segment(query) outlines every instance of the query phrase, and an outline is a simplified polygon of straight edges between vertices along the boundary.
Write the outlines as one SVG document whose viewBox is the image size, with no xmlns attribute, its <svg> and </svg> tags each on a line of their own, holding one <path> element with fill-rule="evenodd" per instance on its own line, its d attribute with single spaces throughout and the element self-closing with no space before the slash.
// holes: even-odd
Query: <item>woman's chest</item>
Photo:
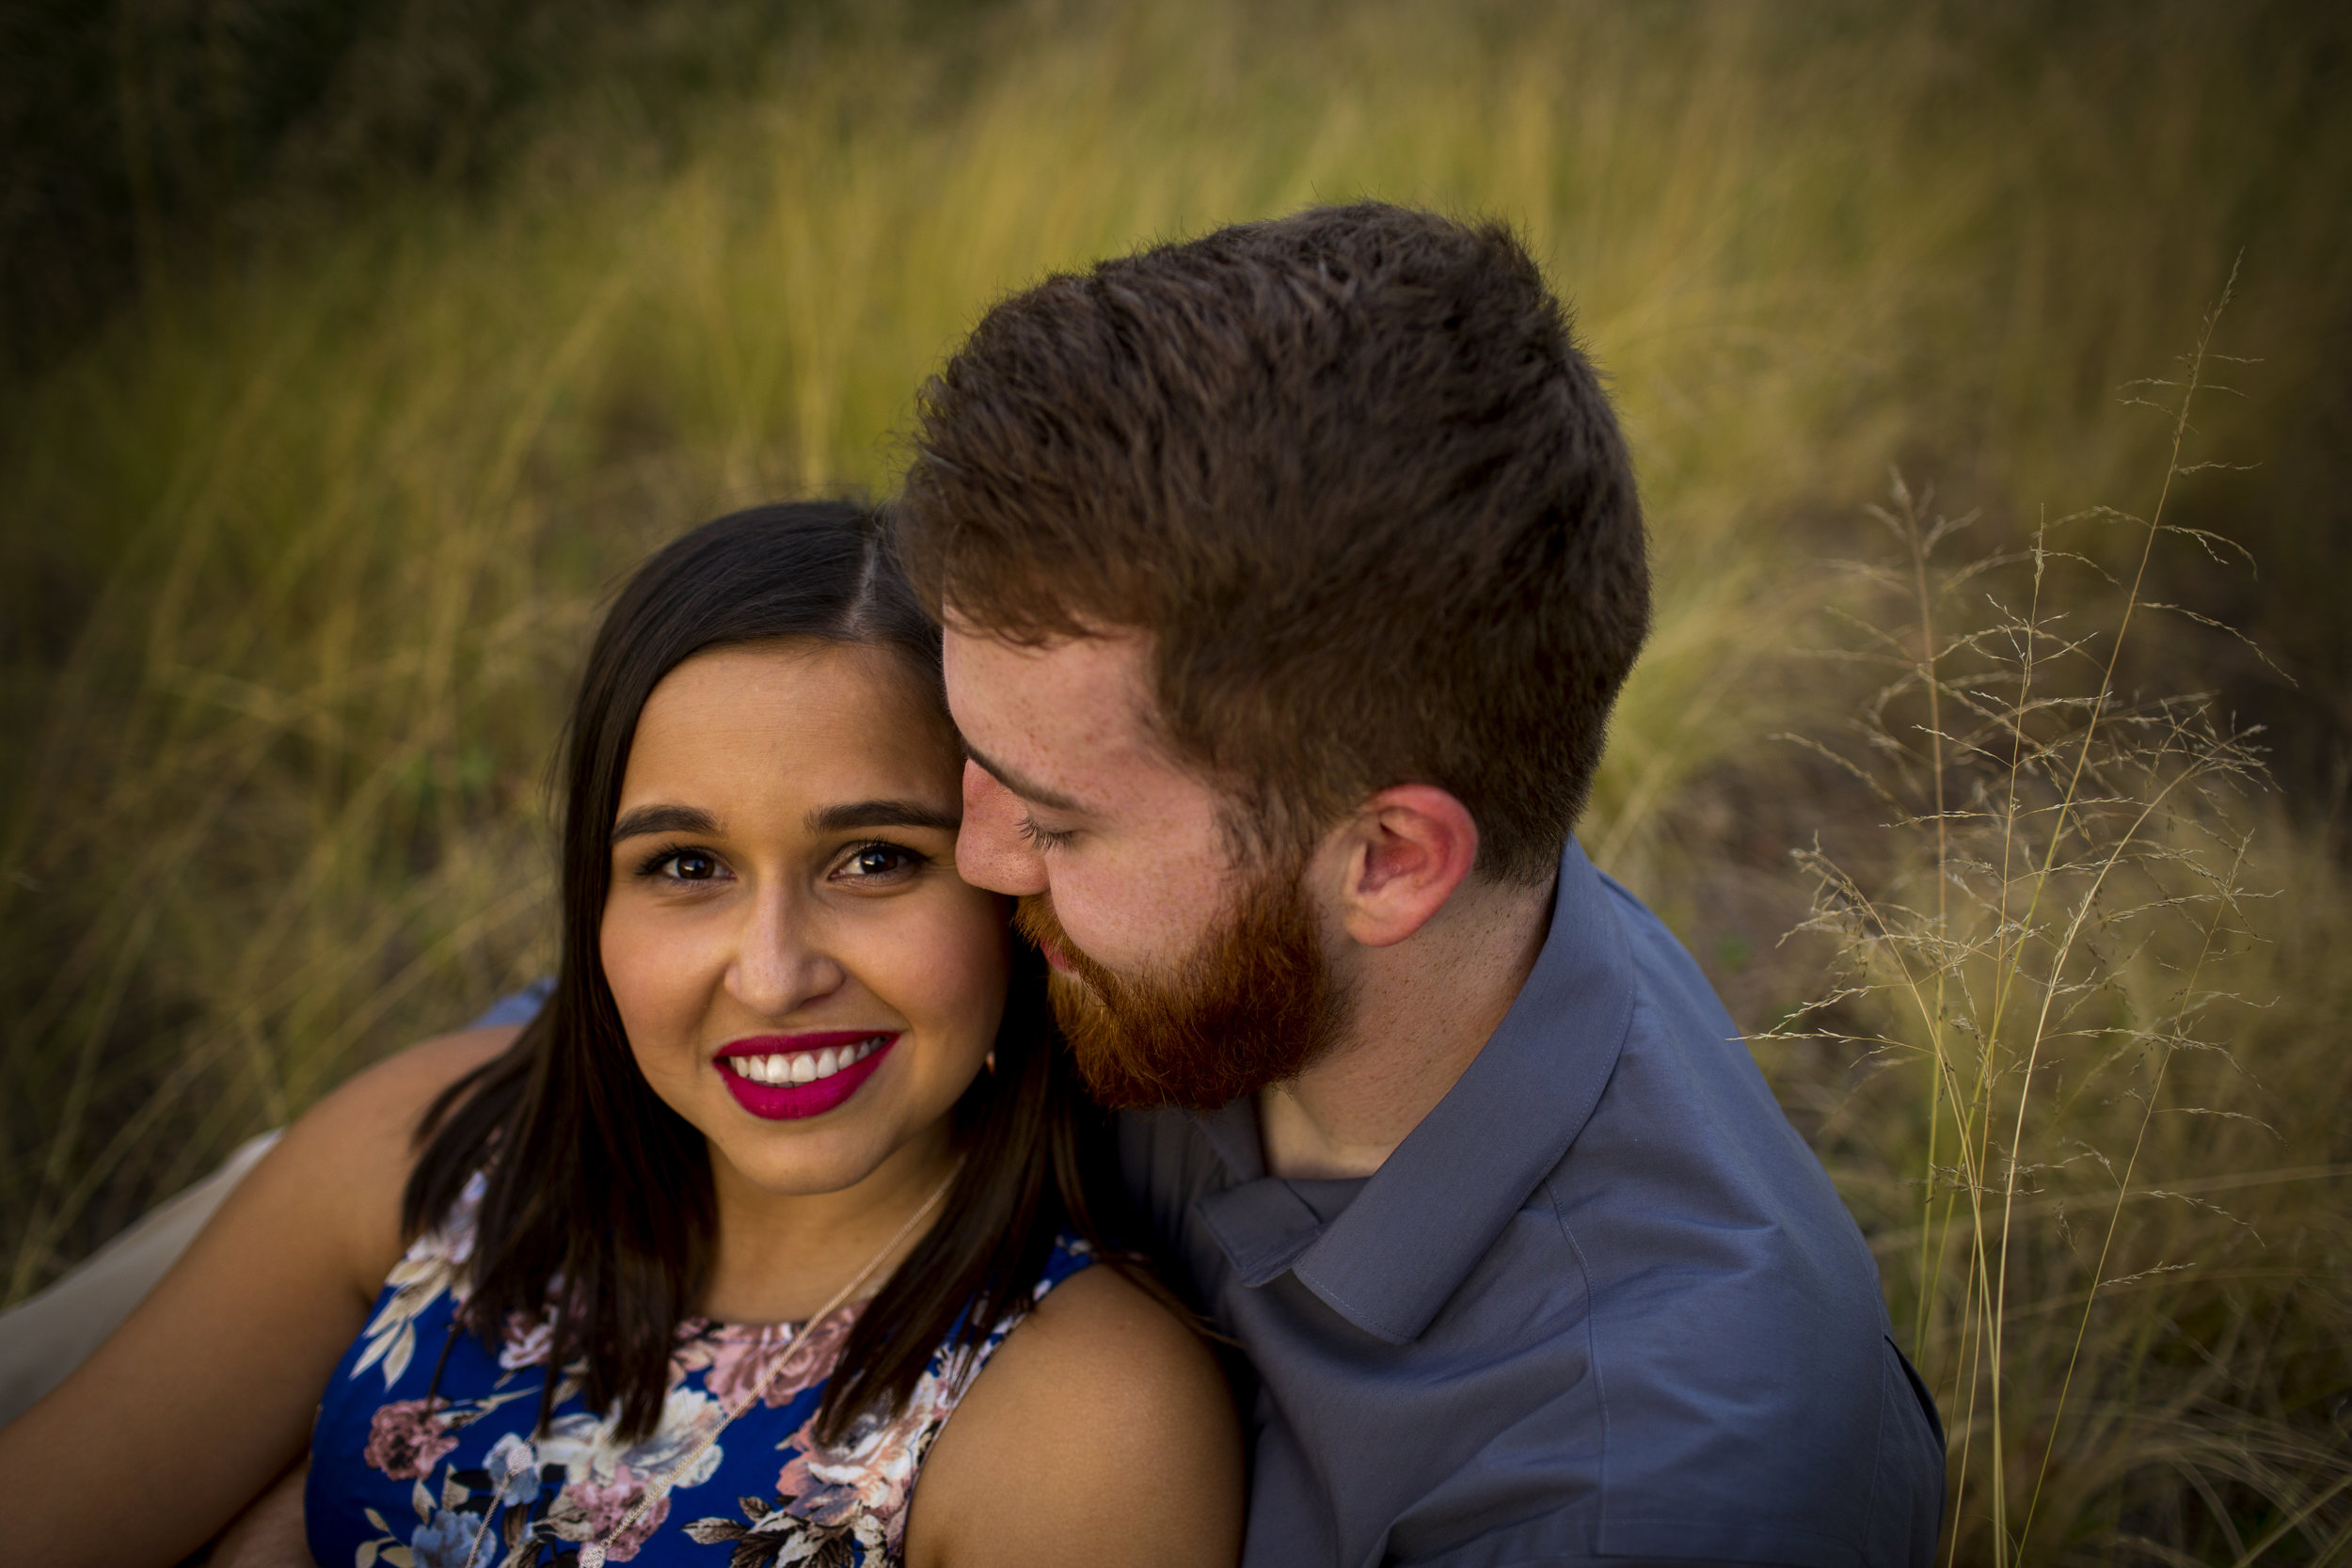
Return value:
<svg viewBox="0 0 2352 1568">
<path fill-rule="evenodd" d="M 641 1433 L 588 1407 L 576 1377 L 558 1377 L 548 1420 L 547 1325 L 514 1323 L 493 1346 L 460 1325 L 449 1291 L 394 1275 L 369 1327 L 333 1375 L 314 1433 L 307 1509 L 312 1552 L 323 1568 L 514 1568 L 576 1564 L 592 1543 L 612 1561 L 741 1568 L 842 1568 L 898 1561 L 916 1471 L 951 1402 L 937 1396 L 958 1379 L 930 1375 L 910 1405 L 891 1419 L 859 1421 L 830 1446 L 816 1439 L 814 1420 L 853 1314 L 846 1309 L 815 1325 L 689 1330 L 680 1336 L 658 1419 Z"/>
</svg>

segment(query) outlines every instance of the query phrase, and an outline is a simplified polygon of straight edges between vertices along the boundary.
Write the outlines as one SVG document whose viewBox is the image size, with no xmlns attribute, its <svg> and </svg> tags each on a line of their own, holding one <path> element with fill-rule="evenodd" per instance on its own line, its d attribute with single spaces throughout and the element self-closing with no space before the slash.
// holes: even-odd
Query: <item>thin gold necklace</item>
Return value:
<svg viewBox="0 0 2352 1568">
<path fill-rule="evenodd" d="M 691 1470 L 736 1418 L 758 1403 L 773 1377 L 788 1356 L 772 1356 L 742 1403 L 730 1413 L 722 1403 L 723 1417 L 664 1477 L 645 1490 L 623 1519 L 600 1539 L 584 1544 L 579 1557 L 580 1568 L 604 1568 L 611 1544 L 628 1532 L 650 1508 L 665 1497 L 677 1479 Z M 866 1264 L 821 1307 L 803 1321 L 803 1334 L 815 1327 L 856 1292 L 890 1255 L 942 1201 L 961 1168 L 961 1161 Z M 465 1560 L 466 1568 L 472 1568 L 504 1491 L 501 1481 Z"/>
</svg>

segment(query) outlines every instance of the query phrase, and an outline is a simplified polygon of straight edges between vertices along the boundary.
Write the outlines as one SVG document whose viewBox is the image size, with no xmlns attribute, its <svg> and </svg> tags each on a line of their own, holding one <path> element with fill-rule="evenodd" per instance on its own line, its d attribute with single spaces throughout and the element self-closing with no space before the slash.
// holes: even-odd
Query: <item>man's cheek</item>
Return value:
<svg viewBox="0 0 2352 1568">
<path fill-rule="evenodd" d="M 1179 927 L 1162 918 L 1147 921 L 1138 918 L 1104 928 L 1088 937 L 1073 932 L 1073 940 L 1082 952 L 1112 975 L 1124 979 L 1138 979 L 1164 974 L 1182 964 L 1184 958 L 1198 947 Z"/>
</svg>

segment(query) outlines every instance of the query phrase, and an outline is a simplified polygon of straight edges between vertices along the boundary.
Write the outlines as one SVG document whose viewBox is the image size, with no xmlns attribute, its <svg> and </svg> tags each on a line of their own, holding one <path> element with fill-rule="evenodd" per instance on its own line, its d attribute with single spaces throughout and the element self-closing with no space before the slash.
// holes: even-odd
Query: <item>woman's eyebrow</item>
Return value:
<svg viewBox="0 0 2352 1568">
<path fill-rule="evenodd" d="M 665 833 L 686 833 L 715 836 L 723 832 L 718 819 L 709 813 L 695 807 L 671 804 L 654 804 L 632 809 L 620 816 L 611 832 L 610 842 L 616 844 L 631 837 Z"/>
<path fill-rule="evenodd" d="M 815 835 L 872 829 L 894 828 L 933 829 L 952 833 L 960 830 L 961 813 L 943 811 L 934 805 L 900 800 L 878 799 L 826 806 L 810 811 L 805 819 L 808 831 Z"/>
</svg>

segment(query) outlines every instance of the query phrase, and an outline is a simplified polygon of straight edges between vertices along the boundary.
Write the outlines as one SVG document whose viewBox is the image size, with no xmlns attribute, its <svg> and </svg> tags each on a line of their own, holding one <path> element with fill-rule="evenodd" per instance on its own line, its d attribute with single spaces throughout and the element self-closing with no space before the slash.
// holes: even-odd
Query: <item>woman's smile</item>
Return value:
<svg viewBox="0 0 2352 1568">
<path fill-rule="evenodd" d="M 838 1031 L 800 1035 L 754 1037 L 732 1042 L 718 1053 L 713 1063 L 738 1103 L 754 1116 L 771 1120 L 800 1119 L 821 1115 L 843 1104 L 878 1071 L 899 1031 L 886 1030 L 874 1032 Z"/>
</svg>

